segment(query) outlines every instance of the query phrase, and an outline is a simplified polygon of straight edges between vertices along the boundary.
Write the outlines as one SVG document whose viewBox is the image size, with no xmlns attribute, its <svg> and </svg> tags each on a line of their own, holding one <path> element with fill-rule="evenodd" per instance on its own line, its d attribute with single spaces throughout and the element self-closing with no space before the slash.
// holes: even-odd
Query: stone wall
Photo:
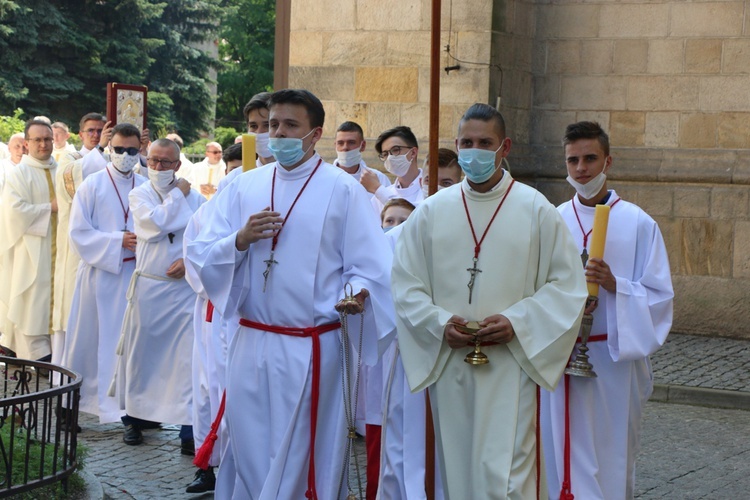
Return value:
<svg viewBox="0 0 750 500">
<path fill-rule="evenodd" d="M 656 1 L 642 2 L 537 2 L 533 64 L 534 88 L 529 146 L 520 160 L 519 173 L 532 180 L 556 203 L 573 194 L 564 181 L 563 151 L 559 140 L 567 123 L 585 119 L 598 120 L 610 133 L 613 149 L 612 185 L 628 198 L 641 206 L 658 221 L 667 243 L 676 290 L 674 331 L 750 338 L 749 306 L 750 288 L 750 221 L 748 209 L 750 161 L 750 42 L 750 2 L 726 1 Z"/>
<path fill-rule="evenodd" d="M 399 125 L 410 125 L 421 144 L 421 155 L 426 154 L 429 125 L 429 85 L 431 2 L 427 0 L 405 2 L 394 0 L 337 0 L 326 2 L 311 0 L 293 0 L 290 41 L 290 87 L 304 87 L 316 94 L 324 103 L 327 115 L 321 151 L 330 154 L 333 150 L 333 137 L 336 126 L 345 120 L 354 120 L 362 126 L 368 139 L 374 139 L 384 130 Z M 440 89 L 441 94 L 440 127 L 441 145 L 452 146 L 457 122 L 464 110 L 476 101 L 487 102 L 490 82 L 490 48 L 493 9 L 490 1 L 470 0 L 456 5 L 451 19 L 449 4 L 444 1 L 442 47 L 451 43 L 455 56 L 481 65 L 466 65 L 460 70 L 442 74 Z M 442 67 L 457 64 L 443 53 Z M 376 165 L 372 147 L 364 157 Z"/>
<path fill-rule="evenodd" d="M 668 246 L 676 294 L 674 331 L 750 338 L 748 315 L 750 291 L 750 88 L 750 1 L 626 0 L 469 0 L 462 2 L 443 0 L 442 45 L 450 45 L 452 57 L 477 64 L 456 61 L 443 52 L 441 66 L 461 65 L 461 70 L 441 73 L 440 145 L 452 146 L 460 114 L 473 102 L 500 103 L 514 144 L 510 159 L 514 175 L 537 186 L 556 204 L 573 194 L 567 186 L 560 138 L 567 123 L 585 119 L 599 121 L 610 134 L 615 162 L 610 176 L 613 188 L 648 211 L 659 223 Z M 332 159 L 334 128 L 345 119 L 360 122 L 368 139 L 397 124 L 411 125 L 421 142 L 428 137 L 430 1 L 293 0 L 290 41 L 290 87 L 306 87 L 323 99 L 327 113 L 325 136 L 318 150 Z M 373 166 L 381 166 L 370 147 L 365 157 Z"/>
</svg>

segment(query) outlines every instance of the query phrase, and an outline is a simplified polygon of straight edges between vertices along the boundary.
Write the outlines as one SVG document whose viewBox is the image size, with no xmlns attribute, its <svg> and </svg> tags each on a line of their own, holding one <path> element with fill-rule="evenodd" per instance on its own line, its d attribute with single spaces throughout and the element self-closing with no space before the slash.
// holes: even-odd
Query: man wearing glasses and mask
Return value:
<svg viewBox="0 0 750 500">
<path fill-rule="evenodd" d="M 85 154 L 82 165 L 82 174 L 84 178 L 93 173 L 104 169 L 107 164 L 110 160 L 109 154 L 111 153 L 111 140 L 114 136 L 114 125 L 108 120 L 103 127 L 91 127 L 87 126 L 81 129 L 87 134 L 98 135 L 98 142 L 92 150 L 90 154 Z M 150 133 L 149 129 L 145 128 L 140 132 L 139 151 L 140 155 L 139 160 L 134 168 L 134 172 L 145 176 L 146 162 L 145 158 L 150 141 Z"/>
<path fill-rule="evenodd" d="M 0 211 L 0 284 L 0 329 L 3 333 L 2 344 L 17 352 L 18 358 L 49 361 L 51 352 L 50 335 L 52 294 L 51 286 L 55 248 L 55 235 L 57 219 L 57 205 L 54 188 L 54 180 L 57 164 L 51 156 L 53 147 L 53 133 L 50 124 L 37 120 L 27 122 L 24 132 L 25 145 L 29 153 L 23 156 L 18 166 L 7 170 Z"/>
<path fill-rule="evenodd" d="M 126 306 L 126 291 L 135 267 L 136 238 L 132 214 L 128 202 L 130 190 L 148 181 L 145 177 L 134 173 L 134 168 L 140 161 L 141 133 L 134 125 L 123 123 L 114 127 L 112 131 L 110 160 L 103 169 L 85 178 L 73 198 L 69 224 L 70 244 L 82 260 L 76 279 L 66 336 L 62 364 L 82 375 L 80 410 L 98 415 L 101 423 L 117 422 L 123 414 L 117 400 L 107 396 L 110 382 L 113 378 L 116 360 L 115 351 Z"/>
<path fill-rule="evenodd" d="M 128 198 L 138 242 L 136 249 L 136 268 L 129 287 L 128 303 L 123 322 L 119 364 L 125 368 L 117 372 L 117 385 L 121 389 L 120 406 L 127 412 L 123 421 L 127 427 L 124 439 L 127 444 L 140 444 L 142 423 L 151 420 L 181 425 L 182 454 L 194 454 L 192 427 L 192 381 L 193 311 L 195 293 L 185 279 L 185 266 L 183 260 L 183 234 L 188 222 L 200 205 L 206 201 L 185 179 L 177 179 L 174 174 L 180 166 L 178 145 L 169 139 L 159 139 L 151 145 L 147 161 L 149 181 L 132 190 Z"/>
<path fill-rule="evenodd" d="M 378 199 L 373 199 L 373 204 L 379 213 L 382 209 L 384 204 L 383 199 L 402 198 L 417 206 L 424 198 L 421 188 L 422 172 L 417 163 L 418 153 L 418 142 L 411 129 L 406 126 L 399 126 L 385 131 L 377 138 L 375 148 L 386 170 L 395 177 L 394 183 L 386 189 L 385 196 L 378 196 Z"/>
</svg>

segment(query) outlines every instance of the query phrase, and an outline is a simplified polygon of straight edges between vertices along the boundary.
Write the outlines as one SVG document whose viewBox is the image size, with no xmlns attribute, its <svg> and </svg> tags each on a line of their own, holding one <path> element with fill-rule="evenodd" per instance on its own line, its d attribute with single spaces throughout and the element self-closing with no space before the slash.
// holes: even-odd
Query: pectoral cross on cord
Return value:
<svg viewBox="0 0 750 500">
<path fill-rule="evenodd" d="M 575 215 L 580 229 L 583 236 L 583 249 L 581 255 L 582 264 L 584 268 L 586 267 L 589 257 L 587 249 L 589 236 L 592 234 L 593 227 L 587 232 L 585 232 L 576 208 L 576 203 L 575 198 L 572 202 L 573 210 Z M 621 199 L 620 197 L 610 205 L 610 209 L 616 205 Z"/>
<path fill-rule="evenodd" d="M 463 188 L 461 192 L 466 215 L 475 245 L 474 249 L 473 266 L 466 269 L 470 274 L 470 278 L 467 286 L 469 289 L 469 304 L 471 304 L 474 284 L 478 273 L 483 271 L 477 267 L 479 255 L 481 251 L 481 246 L 489 230 L 505 200 L 510 192 L 516 180 L 513 179 L 491 218 L 480 239 L 478 239 L 475 231 Z"/>
<path fill-rule="evenodd" d="M 123 212 L 124 218 L 124 224 L 123 233 L 128 231 L 127 227 L 127 223 L 129 218 L 129 206 L 126 208 L 112 175 L 108 169 L 106 169 L 110 179 L 118 197 Z M 134 187 L 135 175 L 132 173 L 132 180 L 131 191 Z"/>
<path fill-rule="evenodd" d="M 266 269 L 263 273 L 264 282 L 263 287 L 263 292 L 266 292 L 267 283 L 273 264 L 279 264 L 274 258 L 274 254 L 279 236 L 284 226 L 297 202 L 309 183 L 313 176 L 317 171 L 322 162 L 320 158 L 317 164 L 305 182 L 292 203 L 279 229 L 272 240 L 271 246 L 271 250 L 269 258 L 263 261 L 266 265 Z M 271 199 L 270 210 L 274 212 L 274 200 L 276 173 L 277 165 L 274 169 L 272 181 Z"/>
</svg>

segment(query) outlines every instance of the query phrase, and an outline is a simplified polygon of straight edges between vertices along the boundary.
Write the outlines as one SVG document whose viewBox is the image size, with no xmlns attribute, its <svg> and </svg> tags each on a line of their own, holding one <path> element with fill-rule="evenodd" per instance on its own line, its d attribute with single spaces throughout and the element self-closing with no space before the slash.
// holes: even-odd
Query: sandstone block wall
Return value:
<svg viewBox="0 0 750 500">
<path fill-rule="evenodd" d="M 614 159 L 610 182 L 622 195 L 641 206 L 658 221 L 668 248 L 676 294 L 674 331 L 750 337 L 749 305 L 750 291 L 750 222 L 748 210 L 748 181 L 750 134 L 750 39 L 748 20 L 750 1 L 658 1 L 643 2 L 537 2 L 530 146 L 519 160 L 522 175 L 533 181 L 556 203 L 573 194 L 564 181 L 563 149 L 559 144 L 566 123 L 586 119 L 598 120 L 610 134 Z"/>
<path fill-rule="evenodd" d="M 573 194 L 567 186 L 560 138 L 567 124 L 583 119 L 599 121 L 611 135 L 615 162 L 610 182 L 622 195 L 642 206 L 659 222 L 668 247 L 676 293 L 675 330 L 681 332 L 750 337 L 750 323 L 747 312 L 750 294 L 750 6 L 750 2 L 725 0 L 469 0 L 462 2 L 443 0 L 441 45 L 450 45 L 453 57 L 478 64 L 455 61 L 443 53 L 441 66 L 461 65 L 461 70 L 441 73 L 440 145 L 452 147 L 456 124 L 464 110 L 475 101 L 495 104 L 499 96 L 514 146 L 510 159 L 514 175 L 537 185 L 555 204 Z M 308 88 L 324 100 L 327 116 L 324 139 L 318 150 L 332 160 L 334 130 L 343 120 L 356 120 L 371 142 L 382 130 L 402 124 L 411 126 L 422 143 L 421 157 L 426 153 L 428 130 L 430 0 L 401 1 L 337 0 L 322 3 L 311 0 L 293 0 L 290 42 L 290 86 Z M 371 146 L 365 157 L 372 166 L 381 167 Z"/>
</svg>

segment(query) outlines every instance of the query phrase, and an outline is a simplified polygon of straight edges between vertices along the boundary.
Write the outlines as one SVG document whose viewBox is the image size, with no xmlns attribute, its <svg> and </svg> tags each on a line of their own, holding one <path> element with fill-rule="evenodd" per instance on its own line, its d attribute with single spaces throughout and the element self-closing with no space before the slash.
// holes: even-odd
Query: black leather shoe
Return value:
<svg viewBox="0 0 750 500">
<path fill-rule="evenodd" d="M 125 444 L 132 445 L 140 445 L 143 441 L 143 437 L 142 432 L 140 428 L 133 425 L 129 425 L 125 427 L 125 431 L 123 436 L 123 440 Z"/>
<path fill-rule="evenodd" d="M 181 455 L 195 456 L 195 443 L 193 439 L 183 440 L 181 443 Z"/>
<path fill-rule="evenodd" d="M 216 479 L 215 478 L 213 467 L 209 467 L 207 470 L 197 469 L 194 480 L 187 486 L 186 491 L 188 493 L 201 493 L 209 491 L 214 491 Z"/>
</svg>

